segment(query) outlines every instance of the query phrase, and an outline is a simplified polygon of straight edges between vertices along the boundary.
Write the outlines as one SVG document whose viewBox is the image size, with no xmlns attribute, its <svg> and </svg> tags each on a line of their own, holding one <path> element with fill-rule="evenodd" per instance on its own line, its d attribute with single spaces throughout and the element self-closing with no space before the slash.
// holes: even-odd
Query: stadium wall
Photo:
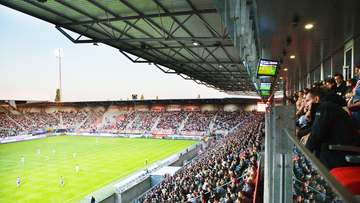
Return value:
<svg viewBox="0 0 360 203">
<path fill-rule="evenodd" d="M 221 109 L 220 110 L 232 112 L 235 111 L 242 111 L 241 105 L 239 104 L 227 104 L 223 105 L 223 108 Z"/>
<path fill-rule="evenodd" d="M 205 104 L 201 106 L 201 111 L 215 111 L 220 110 L 220 106 L 215 104 Z"/>
<path fill-rule="evenodd" d="M 195 148 L 187 153 L 182 155 L 182 156 L 179 157 L 179 160 L 178 160 L 169 166 L 182 166 L 185 160 L 188 161 L 189 161 L 194 158 L 194 157 L 198 155 L 198 150 L 202 149 L 202 145 L 201 144 Z"/>
<path fill-rule="evenodd" d="M 135 198 L 139 196 L 151 188 L 151 178 L 149 177 L 130 189 L 121 194 L 121 203 L 126 203 L 130 202 Z M 119 196 L 118 194 L 115 195 Z M 102 201 L 101 203 L 103 203 Z"/>
<path fill-rule="evenodd" d="M 242 107 L 244 111 L 248 111 L 257 110 L 257 104 L 248 104 L 246 105 L 242 105 Z"/>
<path fill-rule="evenodd" d="M 46 107 L 45 110 L 46 113 L 53 113 L 55 110 L 55 112 L 60 111 L 69 112 L 73 111 L 77 111 L 76 108 L 77 107 L 69 106 L 48 106 L 50 107 Z M 32 112 L 33 112 L 33 110 L 29 111 Z"/>
</svg>

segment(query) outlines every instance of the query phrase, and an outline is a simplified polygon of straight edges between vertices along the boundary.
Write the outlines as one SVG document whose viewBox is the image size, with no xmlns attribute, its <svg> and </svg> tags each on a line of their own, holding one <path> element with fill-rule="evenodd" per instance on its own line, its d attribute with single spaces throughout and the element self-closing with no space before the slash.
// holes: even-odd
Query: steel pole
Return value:
<svg viewBox="0 0 360 203">
<path fill-rule="evenodd" d="M 60 99 L 60 103 L 62 100 L 62 90 L 61 75 L 61 57 L 59 57 L 59 68 L 60 82 L 60 93 L 59 97 Z M 60 49 L 59 51 L 59 56 L 60 54 Z"/>
</svg>

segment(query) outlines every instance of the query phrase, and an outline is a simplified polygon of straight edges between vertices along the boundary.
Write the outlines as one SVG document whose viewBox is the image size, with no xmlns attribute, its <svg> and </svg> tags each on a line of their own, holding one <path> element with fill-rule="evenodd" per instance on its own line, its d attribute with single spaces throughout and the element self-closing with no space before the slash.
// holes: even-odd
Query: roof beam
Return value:
<svg viewBox="0 0 360 203">
<path fill-rule="evenodd" d="M 117 17 L 106 19 L 102 19 L 86 21 L 70 23 L 59 24 L 59 25 L 64 27 L 66 26 L 83 25 L 95 23 L 104 23 L 117 21 L 134 20 L 139 19 L 143 19 L 158 18 L 160 14 L 156 13 L 154 14 L 150 14 L 146 15 L 144 14 L 132 16 L 121 17 Z M 161 17 L 184 16 L 185 15 L 193 15 L 213 13 L 217 13 L 216 9 L 206 9 L 204 10 L 197 10 L 177 12 L 161 13 Z"/>
<path fill-rule="evenodd" d="M 169 49 L 186 48 L 203 48 L 208 47 L 206 48 L 218 47 L 219 45 L 200 45 L 196 46 L 177 46 L 161 47 L 146 47 L 146 49 Z M 137 48 L 133 49 L 124 49 L 124 51 L 132 51 L 139 50 L 143 51 L 145 49 L 143 48 Z M 233 47 L 233 44 L 228 44 L 230 45 L 220 45 L 221 47 Z"/>
<path fill-rule="evenodd" d="M 148 63 L 165 64 L 218 64 L 221 62 L 213 61 L 132 61 L 135 63 Z M 220 63 L 223 64 L 239 64 L 243 62 L 229 61 L 224 61 Z M 226 71 L 229 72 L 231 71 Z"/>
</svg>

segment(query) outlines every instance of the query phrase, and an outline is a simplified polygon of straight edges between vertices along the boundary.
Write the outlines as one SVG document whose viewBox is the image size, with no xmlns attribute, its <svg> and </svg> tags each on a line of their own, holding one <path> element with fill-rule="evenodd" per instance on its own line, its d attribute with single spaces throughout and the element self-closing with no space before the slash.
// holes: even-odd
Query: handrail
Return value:
<svg viewBox="0 0 360 203">
<path fill-rule="evenodd" d="M 357 201 L 348 190 L 341 185 L 329 172 L 329 171 L 308 149 L 302 144 L 299 141 L 295 136 L 293 132 L 289 129 L 285 128 L 283 129 L 286 135 L 295 143 L 297 147 L 301 149 L 301 150 L 304 154 L 311 162 L 317 169 L 318 171 L 324 178 L 327 182 L 340 198 L 349 203 L 356 202 L 358 202 Z"/>
</svg>

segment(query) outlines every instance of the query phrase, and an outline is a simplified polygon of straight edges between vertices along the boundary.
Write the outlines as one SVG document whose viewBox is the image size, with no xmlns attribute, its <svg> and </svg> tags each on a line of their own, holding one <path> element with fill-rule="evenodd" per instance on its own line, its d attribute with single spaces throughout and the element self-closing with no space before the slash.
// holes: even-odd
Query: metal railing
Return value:
<svg viewBox="0 0 360 203">
<path fill-rule="evenodd" d="M 293 201 L 293 187 L 292 183 L 293 179 L 292 175 L 293 165 L 293 161 L 292 146 L 295 145 L 312 164 L 312 166 L 316 168 L 319 174 L 323 176 L 324 179 L 329 185 L 339 198 L 340 202 L 347 202 L 349 203 L 358 202 L 346 188 L 345 188 L 330 174 L 328 169 L 295 137 L 295 106 L 276 106 L 274 107 L 267 108 L 265 118 L 266 125 L 265 148 L 265 167 L 264 200 L 265 203 L 270 203 L 274 202 L 285 203 Z"/>
</svg>

